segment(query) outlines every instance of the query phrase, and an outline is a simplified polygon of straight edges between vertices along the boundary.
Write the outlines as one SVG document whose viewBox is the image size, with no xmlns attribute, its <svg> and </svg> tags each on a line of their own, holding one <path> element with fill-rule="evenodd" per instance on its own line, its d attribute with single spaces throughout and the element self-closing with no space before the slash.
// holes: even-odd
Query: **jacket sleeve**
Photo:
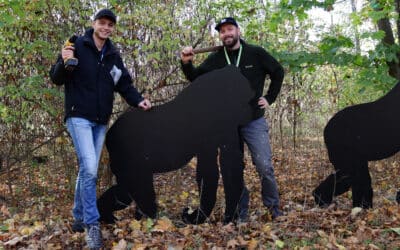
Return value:
<svg viewBox="0 0 400 250">
<path fill-rule="evenodd" d="M 197 77 L 201 75 L 209 72 L 216 68 L 213 67 L 214 59 L 213 61 L 214 54 L 212 54 L 206 58 L 198 67 L 195 67 L 191 61 L 185 64 L 181 61 L 181 67 L 184 74 L 186 78 L 190 81 L 194 81 Z"/>
<path fill-rule="evenodd" d="M 66 83 L 67 77 L 67 73 L 65 69 L 63 60 L 62 59 L 61 55 L 59 55 L 56 63 L 53 65 L 52 66 L 49 73 L 50 74 L 50 78 L 53 83 L 57 85 L 63 85 Z"/>
<path fill-rule="evenodd" d="M 137 107 L 140 102 L 144 100 L 142 96 L 138 91 L 133 85 L 132 82 L 133 82 L 131 77 L 129 73 L 125 67 L 122 62 L 122 59 L 119 59 L 119 63 L 122 73 L 120 78 L 116 85 L 115 90 L 125 99 L 127 103 L 131 106 Z"/>
<path fill-rule="evenodd" d="M 276 99 L 280 91 L 282 84 L 284 76 L 284 70 L 280 63 L 273 57 L 267 52 L 263 49 L 261 49 L 261 61 L 264 68 L 267 72 L 269 74 L 270 78 L 271 81 L 265 97 L 269 104 L 272 104 Z"/>
</svg>

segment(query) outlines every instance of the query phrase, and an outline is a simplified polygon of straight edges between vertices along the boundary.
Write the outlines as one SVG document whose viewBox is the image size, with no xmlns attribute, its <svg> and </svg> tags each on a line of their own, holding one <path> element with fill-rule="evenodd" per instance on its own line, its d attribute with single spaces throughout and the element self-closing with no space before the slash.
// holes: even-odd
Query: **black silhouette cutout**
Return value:
<svg viewBox="0 0 400 250">
<path fill-rule="evenodd" d="M 340 111 L 332 117 L 326 126 L 324 132 L 325 143 L 328 151 L 329 158 L 336 171 L 325 179 L 313 192 L 316 203 L 321 206 L 329 205 L 332 201 L 333 197 L 342 194 L 351 188 L 353 207 L 371 208 L 373 204 L 373 190 L 371 184 L 371 179 L 368 168 L 368 161 L 380 160 L 391 156 L 398 152 L 400 148 L 400 109 L 398 108 L 400 100 L 400 83 L 398 83 L 388 94 L 373 102 L 348 107 Z"/>
<path fill-rule="evenodd" d="M 215 204 L 217 186 L 219 175 L 217 156 L 218 148 L 220 153 L 219 161 L 224 184 L 226 200 L 225 217 L 235 219 L 237 212 L 237 205 L 241 195 L 243 186 L 243 154 L 240 148 L 238 127 L 252 121 L 252 109 L 248 102 L 255 96 L 247 80 L 236 67 L 229 66 L 201 76 L 188 86 L 172 101 L 163 105 L 155 107 L 150 111 L 130 110 L 120 116 L 107 133 L 106 144 L 110 157 L 111 170 L 116 177 L 117 184 L 108 189 L 98 200 L 98 207 L 102 221 L 112 223 L 115 219 L 112 212 L 125 208 L 134 200 L 137 206 L 135 218 L 139 219 L 143 214 L 152 218 L 156 217 L 157 209 L 155 193 L 153 185 L 153 173 L 161 173 L 183 168 L 193 157 L 198 156 L 197 175 L 197 180 L 201 195 L 200 200 L 200 207 L 190 214 L 184 208 L 183 219 L 189 223 L 202 223 L 210 214 Z"/>
</svg>

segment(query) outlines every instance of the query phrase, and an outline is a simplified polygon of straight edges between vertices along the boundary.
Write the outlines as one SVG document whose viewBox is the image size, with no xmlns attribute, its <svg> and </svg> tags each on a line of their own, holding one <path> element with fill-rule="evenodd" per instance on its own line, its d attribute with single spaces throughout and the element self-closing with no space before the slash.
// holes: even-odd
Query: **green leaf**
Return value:
<svg viewBox="0 0 400 250">
<path fill-rule="evenodd" d="M 400 236 L 400 228 L 389 228 L 396 233 Z"/>
<path fill-rule="evenodd" d="M 6 225 L 0 225 L 0 231 L 4 232 L 8 232 L 9 231 L 9 227 Z"/>
<path fill-rule="evenodd" d="M 145 226 L 147 231 L 150 232 L 153 226 L 154 226 L 154 222 L 151 218 L 147 218 Z"/>
<path fill-rule="evenodd" d="M 276 240 L 275 243 L 276 247 L 280 249 L 284 248 L 285 244 L 284 242 L 280 240 Z"/>
</svg>

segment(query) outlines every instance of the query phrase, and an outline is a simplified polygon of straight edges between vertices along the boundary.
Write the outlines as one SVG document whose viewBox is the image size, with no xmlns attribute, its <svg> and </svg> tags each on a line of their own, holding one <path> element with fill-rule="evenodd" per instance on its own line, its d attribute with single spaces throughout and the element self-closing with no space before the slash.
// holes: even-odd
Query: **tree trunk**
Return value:
<svg viewBox="0 0 400 250">
<path fill-rule="evenodd" d="M 389 18 L 385 17 L 385 18 L 380 19 L 377 24 L 378 25 L 378 29 L 385 32 L 385 35 L 382 41 L 386 46 L 391 46 L 395 45 L 395 41 L 393 32 Z M 400 66 L 398 62 L 392 61 L 387 61 L 387 65 L 389 66 L 389 74 L 393 77 L 399 80 L 400 80 Z M 399 10 L 399 6 L 400 0 L 396 0 L 395 2 L 396 6 L 396 10 L 398 14 L 400 14 Z M 400 59 L 400 54 L 398 51 L 397 56 L 397 58 Z M 399 27 L 399 20 L 397 20 L 397 27 Z M 381 9 L 376 9 L 374 10 L 378 11 Z M 398 31 L 398 37 L 399 35 L 400 31 L 399 33 Z"/>
<path fill-rule="evenodd" d="M 360 37 L 358 28 L 355 24 L 354 27 L 354 31 L 355 41 L 355 45 L 356 53 L 359 54 L 361 53 L 360 44 Z M 356 0 L 351 0 L 352 12 L 354 14 L 356 14 L 357 10 L 356 5 Z"/>
<path fill-rule="evenodd" d="M 297 106 L 296 104 L 297 100 L 296 81 L 296 76 L 295 74 L 292 78 L 293 82 L 293 90 L 292 88 L 293 94 L 293 98 L 291 104 L 293 113 L 292 122 L 292 143 L 294 151 L 296 151 L 297 143 L 296 139 L 297 137 Z"/>
<path fill-rule="evenodd" d="M 397 30 L 397 38 L 399 42 L 400 40 L 400 18 L 398 18 L 396 22 Z M 395 3 L 395 9 L 398 16 L 400 16 L 400 0 L 396 0 Z"/>
</svg>

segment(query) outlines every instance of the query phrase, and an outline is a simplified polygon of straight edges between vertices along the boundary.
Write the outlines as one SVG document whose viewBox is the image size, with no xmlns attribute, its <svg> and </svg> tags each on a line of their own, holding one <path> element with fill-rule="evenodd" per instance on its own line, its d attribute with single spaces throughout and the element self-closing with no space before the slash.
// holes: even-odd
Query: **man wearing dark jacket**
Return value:
<svg viewBox="0 0 400 250">
<path fill-rule="evenodd" d="M 73 211 L 74 220 L 73 230 L 83 232 L 86 227 L 87 233 L 87 242 L 90 249 L 98 249 L 102 247 L 102 238 L 98 220 L 99 216 L 96 204 L 96 187 L 98 164 L 109 118 L 112 112 L 114 96 L 114 91 L 119 92 L 129 105 L 146 110 L 152 108 L 149 100 L 143 98 L 133 85 L 131 77 L 124 65 L 118 52 L 109 38 L 116 26 L 116 16 L 110 9 L 102 9 L 95 15 L 92 28 L 86 31 L 85 35 L 77 38 L 73 46 L 67 46 L 63 48 L 56 64 L 51 67 L 50 74 L 51 80 L 58 85 L 64 85 L 65 91 L 65 118 L 67 127 L 75 147 L 79 164 L 79 172 L 77 177 Z M 72 70 L 67 70 L 65 66 L 64 61 L 72 57 L 78 58 L 78 65 Z"/>
<path fill-rule="evenodd" d="M 210 54 L 198 67 L 194 67 L 192 63 L 194 55 L 192 47 L 185 47 L 181 53 L 181 62 L 183 71 L 186 77 L 191 81 L 200 75 L 216 69 L 222 68 L 228 65 L 232 64 L 240 68 L 241 72 L 249 81 L 256 94 L 252 102 L 254 109 L 254 120 L 240 129 L 240 133 L 244 141 L 248 146 L 257 170 L 261 179 L 263 204 L 270 210 L 272 218 L 276 218 L 282 214 L 279 208 L 279 196 L 273 168 L 271 160 L 271 150 L 269 140 L 268 125 L 264 117 L 265 109 L 269 107 L 275 100 L 280 91 L 284 76 L 284 71 L 281 65 L 268 53 L 261 47 L 245 43 L 240 37 L 240 30 L 235 19 L 230 16 L 221 20 L 215 28 L 219 33 L 219 37 L 223 44 L 223 47 L 214 53 Z M 240 206 L 240 219 L 245 220 L 247 219 L 249 195 L 245 188 Z M 267 73 L 271 81 L 267 94 L 263 96 L 264 85 Z"/>
</svg>

